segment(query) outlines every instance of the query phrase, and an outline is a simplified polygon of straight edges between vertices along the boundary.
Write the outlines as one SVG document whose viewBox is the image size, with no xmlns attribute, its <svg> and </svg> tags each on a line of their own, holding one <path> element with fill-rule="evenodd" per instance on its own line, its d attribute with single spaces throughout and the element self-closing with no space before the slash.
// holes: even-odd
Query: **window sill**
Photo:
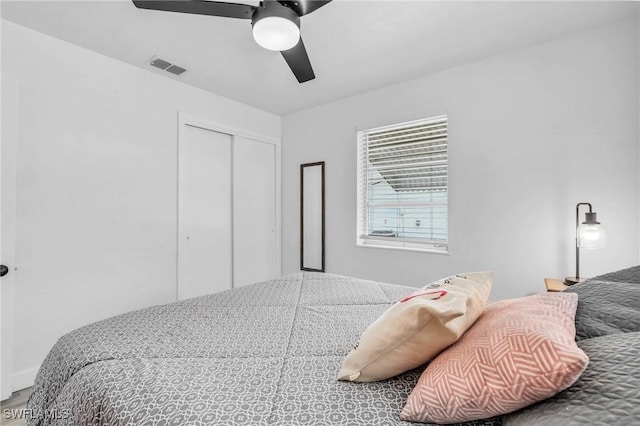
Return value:
<svg viewBox="0 0 640 426">
<path fill-rule="evenodd" d="M 365 248 L 384 249 L 404 251 L 418 252 L 435 254 L 440 255 L 447 255 L 447 256 L 451 254 L 449 250 L 441 250 L 430 248 L 423 248 L 412 246 L 413 247 L 399 246 L 393 246 L 389 245 L 372 243 L 365 244 L 359 243 L 356 244 L 358 248 Z"/>
</svg>

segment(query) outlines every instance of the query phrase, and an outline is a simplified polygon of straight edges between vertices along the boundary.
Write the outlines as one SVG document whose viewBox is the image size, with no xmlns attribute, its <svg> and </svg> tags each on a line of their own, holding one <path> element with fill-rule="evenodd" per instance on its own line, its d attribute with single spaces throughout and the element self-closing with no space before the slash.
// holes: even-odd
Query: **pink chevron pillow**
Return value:
<svg viewBox="0 0 640 426">
<path fill-rule="evenodd" d="M 589 361 L 585 354 L 575 343 L 575 317 L 578 295 L 574 293 L 543 293 L 527 297 L 490 303 L 478 320 L 457 342 L 434 359 L 421 376 L 400 415 L 402 420 L 419 422 L 452 423 L 481 419 L 511 412 L 552 396 L 573 384 L 583 372 Z"/>
</svg>

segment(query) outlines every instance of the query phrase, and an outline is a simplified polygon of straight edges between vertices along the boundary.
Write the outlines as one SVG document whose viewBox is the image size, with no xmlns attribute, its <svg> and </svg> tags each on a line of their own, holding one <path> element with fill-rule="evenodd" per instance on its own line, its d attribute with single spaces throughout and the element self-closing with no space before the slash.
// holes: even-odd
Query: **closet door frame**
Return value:
<svg viewBox="0 0 640 426">
<path fill-rule="evenodd" d="M 178 142 L 176 146 L 176 189 L 179 189 L 179 164 L 180 160 L 179 151 L 179 142 L 184 131 L 185 126 L 195 127 L 220 133 L 228 134 L 232 136 L 232 157 L 233 155 L 233 144 L 235 141 L 235 137 L 242 137 L 265 143 L 274 145 L 275 155 L 275 205 L 276 227 L 275 233 L 276 257 L 276 268 L 279 276 L 281 273 L 281 172 L 281 143 L 280 139 L 275 138 L 251 132 L 244 129 L 229 126 L 210 120 L 194 116 L 180 111 L 178 114 Z M 181 206 L 178 191 L 176 191 L 176 204 L 177 208 L 176 225 L 176 298 L 178 301 L 180 260 L 179 251 L 181 241 L 180 236 L 180 230 Z M 233 240 L 233 223 L 232 225 L 232 242 Z M 232 179 L 232 194 L 234 189 Z"/>
</svg>

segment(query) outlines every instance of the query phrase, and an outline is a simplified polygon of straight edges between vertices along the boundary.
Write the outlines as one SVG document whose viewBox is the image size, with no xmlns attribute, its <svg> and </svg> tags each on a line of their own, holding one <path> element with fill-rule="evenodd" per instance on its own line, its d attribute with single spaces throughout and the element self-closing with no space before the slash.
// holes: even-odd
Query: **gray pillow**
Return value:
<svg viewBox="0 0 640 426">
<path fill-rule="evenodd" d="M 579 294 L 578 306 L 576 314 L 576 341 L 611 334 L 640 331 L 640 285 L 636 283 L 609 281 L 603 281 L 595 278 L 575 285 L 564 291 Z"/>
<path fill-rule="evenodd" d="M 509 426 L 528 425 L 543 425 L 547 426 L 560 425 L 640 425 L 640 332 L 614 334 L 581 341 L 577 343 L 590 358 L 589 366 L 575 384 L 555 396 L 503 417 L 503 424 Z"/>
<path fill-rule="evenodd" d="M 640 284 L 640 265 L 631 267 L 621 270 L 601 275 L 594 278 L 595 280 L 604 281 L 631 283 Z"/>
</svg>

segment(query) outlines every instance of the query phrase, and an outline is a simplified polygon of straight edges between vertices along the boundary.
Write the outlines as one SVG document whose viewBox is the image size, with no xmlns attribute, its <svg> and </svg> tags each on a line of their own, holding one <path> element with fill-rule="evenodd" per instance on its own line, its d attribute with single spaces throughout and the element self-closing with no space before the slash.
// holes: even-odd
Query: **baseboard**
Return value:
<svg viewBox="0 0 640 426">
<path fill-rule="evenodd" d="M 12 377 L 11 387 L 13 392 L 21 390 L 33 386 L 39 367 L 34 367 L 36 368 L 29 369 L 14 373 Z"/>
</svg>

